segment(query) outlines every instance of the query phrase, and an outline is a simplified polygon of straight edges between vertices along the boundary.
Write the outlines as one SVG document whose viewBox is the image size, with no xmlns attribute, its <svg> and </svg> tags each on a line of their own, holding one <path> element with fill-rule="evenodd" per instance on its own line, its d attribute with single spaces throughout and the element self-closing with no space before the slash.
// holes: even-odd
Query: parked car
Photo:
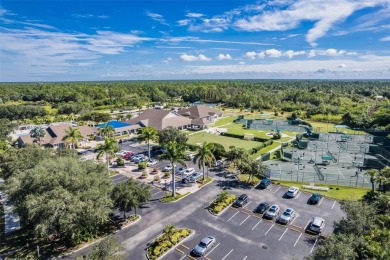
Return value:
<svg viewBox="0 0 390 260">
<path fill-rule="evenodd" d="M 293 186 L 291 187 L 290 187 L 286 194 L 286 196 L 291 198 L 295 197 L 298 193 L 299 192 L 299 188 Z"/>
<path fill-rule="evenodd" d="M 269 206 L 269 204 L 264 202 L 262 203 L 260 203 L 256 209 L 255 212 L 258 213 L 262 214 L 266 211 L 268 210 Z"/>
<path fill-rule="evenodd" d="M 171 164 L 167 165 L 166 165 L 163 170 L 163 172 L 167 172 L 172 171 L 172 167 L 173 168 Z"/>
<path fill-rule="evenodd" d="M 248 202 L 248 195 L 244 194 L 242 194 L 242 196 L 241 194 L 233 204 L 234 207 L 241 207 Z"/>
<path fill-rule="evenodd" d="M 274 204 L 275 205 L 272 205 L 264 215 L 265 218 L 272 219 L 277 216 L 277 213 L 278 215 L 280 209 L 278 205 Z"/>
<path fill-rule="evenodd" d="M 196 247 L 193 248 L 192 252 L 194 255 L 201 256 L 205 255 L 205 254 L 214 244 L 216 239 L 214 237 L 210 236 L 207 236 L 203 238 Z"/>
<path fill-rule="evenodd" d="M 185 175 L 190 175 L 194 173 L 195 171 L 195 169 L 193 168 L 187 168 L 184 172 Z"/>
<path fill-rule="evenodd" d="M 308 202 L 310 204 L 318 204 L 322 198 L 322 195 L 318 193 L 313 193 L 309 199 Z"/>
<path fill-rule="evenodd" d="M 181 175 L 187 168 L 185 167 L 181 167 L 177 169 L 176 173 L 177 175 Z"/>
<path fill-rule="evenodd" d="M 194 173 L 191 175 L 185 178 L 186 180 L 187 178 L 189 182 L 193 183 L 197 181 L 197 179 L 198 179 L 203 176 L 202 175 L 201 173 L 194 172 L 196 173 Z"/>
<path fill-rule="evenodd" d="M 280 216 L 278 219 L 278 222 L 284 224 L 288 224 L 295 216 L 295 211 L 291 208 L 287 208 Z"/>
<path fill-rule="evenodd" d="M 222 166 L 223 162 L 222 160 L 217 160 L 214 165 L 216 167 Z"/>
<path fill-rule="evenodd" d="M 262 180 L 259 185 L 259 188 L 264 189 L 265 189 L 271 184 L 271 180 L 266 178 L 262 179 Z"/>
<path fill-rule="evenodd" d="M 129 159 L 132 155 L 133 157 L 134 153 L 130 151 L 128 152 L 124 155 L 123 156 L 124 159 Z"/>
<path fill-rule="evenodd" d="M 313 218 L 310 225 L 308 229 L 313 232 L 318 233 L 318 234 L 322 232 L 325 226 L 325 220 L 319 217 L 314 217 L 316 218 Z"/>
<path fill-rule="evenodd" d="M 125 150 L 121 150 L 121 151 L 114 154 L 117 156 L 123 156 L 129 151 Z"/>
<path fill-rule="evenodd" d="M 158 162 L 157 160 L 153 159 L 151 161 L 150 159 L 147 163 L 147 165 L 148 167 L 156 165 Z"/>
</svg>

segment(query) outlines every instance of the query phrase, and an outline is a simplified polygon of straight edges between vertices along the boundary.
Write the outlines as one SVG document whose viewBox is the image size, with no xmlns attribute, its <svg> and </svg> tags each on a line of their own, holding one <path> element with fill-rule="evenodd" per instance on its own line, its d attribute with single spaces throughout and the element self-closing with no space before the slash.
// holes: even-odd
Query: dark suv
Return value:
<svg viewBox="0 0 390 260">
<path fill-rule="evenodd" d="M 265 189 L 271 184 L 271 180 L 266 178 L 262 179 L 262 180 L 259 185 L 259 188 L 264 189 Z"/>
<path fill-rule="evenodd" d="M 248 202 L 248 196 L 245 194 L 243 194 L 239 196 L 237 200 L 233 203 L 233 206 L 237 207 L 241 207 Z"/>
</svg>

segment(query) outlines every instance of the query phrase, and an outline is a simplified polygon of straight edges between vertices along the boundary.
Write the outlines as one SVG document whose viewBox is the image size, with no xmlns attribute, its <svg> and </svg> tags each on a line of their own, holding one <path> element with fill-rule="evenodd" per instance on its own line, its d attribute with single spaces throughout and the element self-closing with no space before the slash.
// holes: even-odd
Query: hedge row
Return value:
<svg viewBox="0 0 390 260">
<path fill-rule="evenodd" d="M 236 134 L 225 132 L 221 134 L 228 137 L 229 137 L 241 139 L 244 139 L 244 135 Z M 256 141 L 261 142 L 265 142 L 269 140 L 270 139 L 255 137 L 254 138 L 253 140 Z"/>
<path fill-rule="evenodd" d="M 268 146 L 273 144 L 273 140 L 271 139 L 266 141 L 262 143 L 260 144 L 262 145 L 257 146 L 253 148 L 252 147 L 252 152 L 251 152 L 252 154 L 256 153 L 262 149 Z"/>
</svg>

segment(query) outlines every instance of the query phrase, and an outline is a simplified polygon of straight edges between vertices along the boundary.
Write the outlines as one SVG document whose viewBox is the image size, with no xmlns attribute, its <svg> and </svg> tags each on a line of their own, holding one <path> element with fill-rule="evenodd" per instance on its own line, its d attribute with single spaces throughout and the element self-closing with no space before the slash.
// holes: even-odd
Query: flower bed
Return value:
<svg viewBox="0 0 390 260">
<path fill-rule="evenodd" d="M 147 255 L 148 259 L 153 260 L 160 258 L 162 256 L 180 242 L 194 232 L 190 229 L 184 228 L 180 229 L 173 229 L 171 232 L 162 234 L 162 235 L 157 238 L 148 246 L 147 251 Z"/>
<path fill-rule="evenodd" d="M 218 214 L 220 213 L 226 208 L 233 203 L 236 199 L 236 195 L 228 193 L 228 192 L 224 190 L 224 191 L 221 192 L 214 201 L 210 204 L 208 208 L 211 213 L 214 214 Z"/>
</svg>

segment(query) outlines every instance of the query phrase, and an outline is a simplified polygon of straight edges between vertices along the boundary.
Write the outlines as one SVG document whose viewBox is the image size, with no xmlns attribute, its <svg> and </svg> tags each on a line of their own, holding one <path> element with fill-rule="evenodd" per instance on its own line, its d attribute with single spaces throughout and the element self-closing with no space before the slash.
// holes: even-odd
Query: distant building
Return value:
<svg viewBox="0 0 390 260">
<path fill-rule="evenodd" d="M 45 147 L 57 148 L 66 146 L 65 142 L 62 140 L 66 134 L 65 130 L 69 129 L 71 127 L 79 129 L 81 134 L 84 138 L 79 141 L 89 141 L 89 136 L 97 134 L 97 130 L 95 127 L 85 126 L 78 126 L 74 127 L 69 124 L 59 124 L 57 125 L 52 125 L 46 128 L 46 133 L 44 137 L 41 141 L 41 145 Z M 30 134 L 20 136 L 17 140 L 19 147 L 23 147 L 27 144 L 32 144 L 36 142 L 33 138 L 30 137 Z"/>
<path fill-rule="evenodd" d="M 180 129 L 185 129 L 191 127 L 191 119 L 185 117 L 180 115 L 175 112 L 170 110 L 156 109 L 148 109 L 138 116 L 139 117 L 132 118 L 124 122 L 131 124 L 137 124 L 143 127 L 149 126 L 154 128 L 160 130 L 164 129 L 170 126 Z"/>
<path fill-rule="evenodd" d="M 191 119 L 191 123 L 193 127 L 198 128 L 206 128 L 210 125 L 214 123 L 216 119 L 221 118 L 223 115 L 222 111 L 214 109 L 213 108 L 202 105 L 195 105 L 197 106 L 192 106 L 188 108 L 179 110 L 177 113 L 185 117 L 187 117 Z"/>
</svg>

